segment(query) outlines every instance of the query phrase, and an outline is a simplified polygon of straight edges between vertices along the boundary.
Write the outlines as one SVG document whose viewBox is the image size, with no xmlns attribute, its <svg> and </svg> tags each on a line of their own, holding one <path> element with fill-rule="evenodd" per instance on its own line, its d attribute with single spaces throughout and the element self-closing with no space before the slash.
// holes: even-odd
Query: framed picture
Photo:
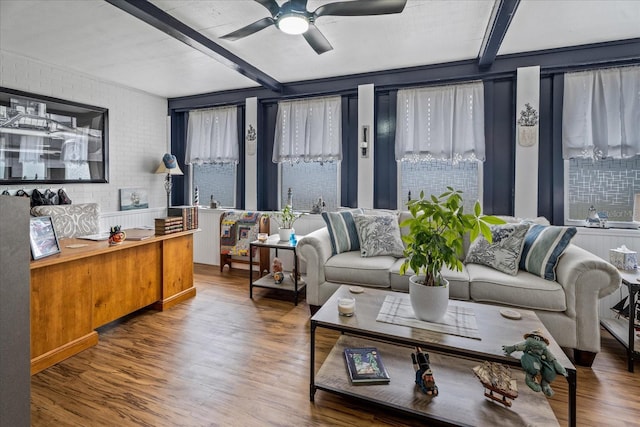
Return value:
<svg viewBox="0 0 640 427">
<path fill-rule="evenodd" d="M 55 254 L 60 252 L 60 248 L 51 217 L 49 216 L 41 216 L 39 217 L 32 217 L 30 220 L 30 243 L 32 256 L 34 260 Z"/>
<path fill-rule="evenodd" d="M 120 189 L 120 210 L 125 211 L 123 210 L 145 209 L 149 207 L 148 194 L 146 189 L 138 188 L 131 188 L 127 189 Z"/>
<path fill-rule="evenodd" d="M 108 183 L 108 109 L 0 87 L 0 184 L 46 183 Z"/>
</svg>

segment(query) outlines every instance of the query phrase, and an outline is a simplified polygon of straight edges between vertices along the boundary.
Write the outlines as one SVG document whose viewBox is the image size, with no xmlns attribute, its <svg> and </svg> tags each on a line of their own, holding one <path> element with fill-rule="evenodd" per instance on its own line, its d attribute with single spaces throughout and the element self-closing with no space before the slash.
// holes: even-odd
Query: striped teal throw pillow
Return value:
<svg viewBox="0 0 640 427">
<path fill-rule="evenodd" d="M 537 275 L 547 280 L 555 281 L 556 277 L 555 270 L 558 260 L 576 233 L 576 227 L 545 226 L 534 224 L 530 228 L 526 235 L 522 254 L 519 267 L 521 269 Z"/>
<path fill-rule="evenodd" d="M 322 216 L 327 226 L 329 233 L 332 246 L 332 254 L 335 255 L 344 252 L 360 250 L 359 240 L 356 226 L 353 215 L 362 213 L 361 209 L 351 210 L 335 212 L 323 212 Z"/>
</svg>

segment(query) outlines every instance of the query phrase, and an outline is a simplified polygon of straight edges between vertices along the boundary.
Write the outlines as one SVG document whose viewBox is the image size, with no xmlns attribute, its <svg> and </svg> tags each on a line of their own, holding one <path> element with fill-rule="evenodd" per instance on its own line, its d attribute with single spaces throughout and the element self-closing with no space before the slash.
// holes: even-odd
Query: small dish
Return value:
<svg viewBox="0 0 640 427">
<path fill-rule="evenodd" d="M 506 318 L 516 320 L 522 318 L 521 314 L 517 311 L 510 309 L 501 309 L 500 312 L 501 315 Z"/>
<path fill-rule="evenodd" d="M 353 286 L 349 288 L 350 293 L 359 294 L 364 292 L 364 288 L 359 286 Z"/>
</svg>

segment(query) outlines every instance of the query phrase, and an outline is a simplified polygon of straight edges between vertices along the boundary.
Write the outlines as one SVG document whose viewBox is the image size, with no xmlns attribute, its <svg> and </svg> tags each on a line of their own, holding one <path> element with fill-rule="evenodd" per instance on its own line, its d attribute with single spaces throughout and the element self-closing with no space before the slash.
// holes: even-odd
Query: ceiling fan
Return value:
<svg viewBox="0 0 640 427">
<path fill-rule="evenodd" d="M 280 6 L 275 0 L 254 0 L 268 10 L 271 15 L 221 37 L 222 39 L 233 41 L 246 37 L 272 25 L 284 32 L 290 34 L 301 34 L 318 55 L 333 49 L 329 42 L 315 25 L 315 20 L 322 16 L 358 16 L 392 14 L 403 12 L 407 0 L 361 0 L 343 1 L 325 4 L 319 7 L 313 12 L 306 10 L 307 0 L 288 0 Z"/>
</svg>

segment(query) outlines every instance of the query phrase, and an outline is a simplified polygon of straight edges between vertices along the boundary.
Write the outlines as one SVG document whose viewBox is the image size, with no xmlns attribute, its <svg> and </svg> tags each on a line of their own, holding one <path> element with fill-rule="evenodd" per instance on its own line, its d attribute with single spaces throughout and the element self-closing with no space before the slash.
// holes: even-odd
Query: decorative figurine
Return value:
<svg viewBox="0 0 640 427">
<path fill-rule="evenodd" d="M 473 368 L 475 374 L 485 388 L 485 396 L 502 404 L 508 407 L 512 406 L 512 400 L 518 397 L 517 381 L 512 378 L 510 367 L 501 364 L 485 361 L 480 365 Z M 502 397 L 495 396 L 495 392 Z"/>
<path fill-rule="evenodd" d="M 514 345 L 503 346 L 504 352 L 508 355 L 515 351 L 523 351 L 520 361 L 522 366 L 525 371 L 525 382 L 533 391 L 538 392 L 542 390 L 546 396 L 551 397 L 554 393 L 550 385 L 558 373 L 566 377 L 567 373 L 564 367 L 558 362 L 553 354 L 547 347 L 549 343 L 548 339 L 542 335 L 541 330 L 536 330 L 524 335 L 525 340 Z"/>
<path fill-rule="evenodd" d="M 319 214 L 325 211 L 326 205 L 322 198 L 323 197 L 319 197 L 317 203 L 313 204 L 310 213 L 315 214 Z"/>
<path fill-rule="evenodd" d="M 126 234 L 125 232 L 121 230 L 121 226 L 117 225 L 119 226 L 114 226 L 110 228 L 110 234 L 108 240 L 109 245 L 114 245 L 121 244 L 126 238 Z"/>
<path fill-rule="evenodd" d="M 438 396 L 438 388 L 435 382 L 430 366 L 429 353 L 422 351 L 421 347 L 416 347 L 416 352 L 411 354 L 413 365 L 416 370 L 416 375 L 415 382 L 426 395 Z"/>
<path fill-rule="evenodd" d="M 278 259 L 277 257 L 273 259 L 272 272 L 274 280 L 276 284 L 280 284 L 283 282 L 284 278 L 283 268 L 282 263 L 279 258 Z"/>
</svg>

